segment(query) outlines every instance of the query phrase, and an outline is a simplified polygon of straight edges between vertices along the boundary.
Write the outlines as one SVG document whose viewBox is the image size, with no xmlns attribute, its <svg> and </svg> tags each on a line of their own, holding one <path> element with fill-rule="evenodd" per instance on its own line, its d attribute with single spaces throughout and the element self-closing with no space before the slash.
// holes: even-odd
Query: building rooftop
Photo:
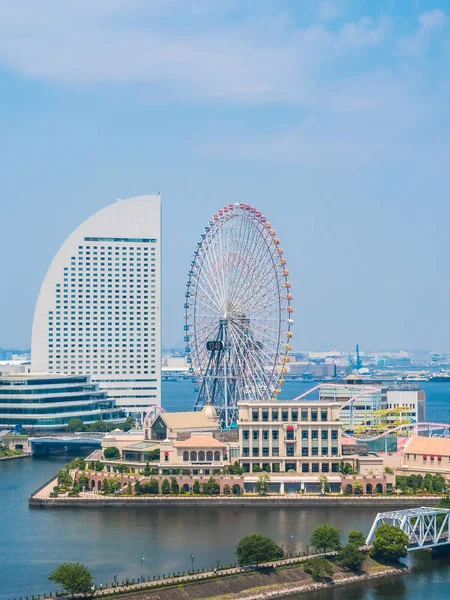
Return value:
<svg viewBox="0 0 450 600">
<path fill-rule="evenodd" d="M 172 445 L 179 448 L 204 447 L 210 448 L 213 447 L 222 448 L 226 445 L 217 440 L 211 436 L 200 435 L 196 436 L 192 436 L 186 440 L 176 442 Z"/>
<path fill-rule="evenodd" d="M 186 412 L 162 413 L 161 416 L 169 429 L 175 430 L 192 429 L 200 428 L 214 430 L 219 430 L 219 423 L 215 411 L 207 410 L 214 407 L 205 406 L 202 411 L 196 412 Z"/>
<path fill-rule="evenodd" d="M 404 448 L 404 453 L 413 454 L 436 455 L 450 455 L 450 438 L 413 436 Z"/>
</svg>

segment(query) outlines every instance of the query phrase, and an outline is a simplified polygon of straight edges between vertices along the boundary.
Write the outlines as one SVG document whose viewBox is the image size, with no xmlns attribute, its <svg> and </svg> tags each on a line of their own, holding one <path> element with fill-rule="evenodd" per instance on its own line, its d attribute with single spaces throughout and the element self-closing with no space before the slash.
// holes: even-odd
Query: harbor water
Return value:
<svg viewBox="0 0 450 600">
<path fill-rule="evenodd" d="M 115 573 L 119 581 L 127 577 L 135 578 L 191 569 L 191 555 L 194 554 L 194 567 L 213 567 L 219 558 L 222 564 L 234 562 L 234 550 L 241 536 L 249 532 L 259 532 L 269 535 L 287 548 L 304 548 L 312 531 L 318 524 L 326 522 L 339 526 L 344 533 L 351 529 L 369 529 L 377 510 L 373 508 L 309 508 L 305 509 L 252 507 L 158 508 L 65 509 L 43 510 L 28 508 L 28 496 L 44 482 L 51 478 L 68 459 L 62 455 L 48 458 L 21 459 L 0 462 L 0 600 L 36 595 L 56 590 L 48 577 L 54 568 L 63 561 L 78 561 L 88 565 L 94 573 L 97 583 L 111 582 Z M 370 600 L 379 599 L 414 600 L 426 597 L 432 599 L 448 598 L 450 585 L 450 558 L 432 559 L 429 552 L 417 552 L 411 558 L 412 574 L 371 582 L 349 588 L 338 588 L 307 596 L 315 600 Z M 424 384 L 428 401 L 428 420 L 450 422 L 450 385 L 445 383 Z M 163 387 L 164 406 L 168 411 L 190 410 L 194 396 L 190 382 L 164 382 Z M 311 384 L 288 382 L 283 391 L 284 398 L 292 398 L 310 388 Z"/>
</svg>

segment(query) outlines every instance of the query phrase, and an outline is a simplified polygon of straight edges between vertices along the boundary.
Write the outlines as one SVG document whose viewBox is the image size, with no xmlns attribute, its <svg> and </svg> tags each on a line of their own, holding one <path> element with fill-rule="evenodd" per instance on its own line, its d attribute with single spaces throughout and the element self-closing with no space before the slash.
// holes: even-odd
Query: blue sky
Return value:
<svg viewBox="0 0 450 600">
<path fill-rule="evenodd" d="M 450 5 L 442 1 L 191 0 L 40 0 L 2 0 L 0 7 L 0 129 L 1 233 L 0 346 L 29 346 L 34 305 L 44 273 L 61 243 L 81 221 L 118 198 L 161 191 L 163 203 L 163 335 L 166 346 L 182 339 L 183 296 L 190 255 L 207 219 L 226 202 L 244 201 L 254 204 L 274 223 L 288 258 L 294 291 L 295 349 L 353 348 L 357 341 L 362 348 L 426 348 L 450 351 L 449 271 L 450 57 Z"/>
</svg>

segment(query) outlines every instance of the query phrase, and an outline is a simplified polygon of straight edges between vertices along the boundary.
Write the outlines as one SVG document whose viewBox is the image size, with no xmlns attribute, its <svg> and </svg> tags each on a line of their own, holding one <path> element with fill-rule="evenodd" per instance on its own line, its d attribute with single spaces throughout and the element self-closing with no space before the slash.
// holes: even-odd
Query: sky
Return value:
<svg viewBox="0 0 450 600">
<path fill-rule="evenodd" d="M 362 349 L 419 349 L 450 350 L 449 272 L 450 78 L 450 4 L 442 0 L 214 0 L 42 0 L 0 1 L 0 258 L 0 347 L 29 347 L 34 306 L 44 274 L 62 242 L 86 217 L 120 198 L 161 192 L 163 207 L 163 342 L 166 347 L 182 343 L 184 291 L 191 254 L 208 219 L 224 204 L 241 201 L 255 205 L 274 224 L 288 260 L 294 296 L 294 350 L 351 349 L 358 342 Z"/>
</svg>

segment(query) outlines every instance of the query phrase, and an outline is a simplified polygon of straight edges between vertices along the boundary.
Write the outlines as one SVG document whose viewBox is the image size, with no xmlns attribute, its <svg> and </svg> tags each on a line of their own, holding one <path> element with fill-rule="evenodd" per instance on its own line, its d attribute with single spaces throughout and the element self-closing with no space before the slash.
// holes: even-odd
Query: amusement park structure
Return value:
<svg viewBox="0 0 450 600">
<path fill-rule="evenodd" d="M 194 411 L 209 403 L 216 408 L 222 428 L 236 426 L 238 401 L 251 401 L 276 400 L 283 384 L 291 349 L 292 327 L 292 295 L 286 259 L 275 230 L 265 216 L 250 204 L 236 203 L 225 206 L 216 213 L 205 228 L 198 241 L 191 261 L 185 295 L 185 311 L 184 340 L 189 372 L 196 386 L 197 395 Z"/>
<path fill-rule="evenodd" d="M 371 442 L 387 436 L 408 436 L 419 433 L 430 433 L 446 435 L 449 428 L 443 423 L 428 423 L 424 420 L 425 414 L 425 395 L 421 396 L 417 386 L 409 384 L 398 387 L 390 388 L 382 385 L 322 383 L 316 386 L 299 396 L 294 400 L 303 400 L 314 394 L 319 396 L 318 401 L 331 401 L 340 404 L 340 420 L 346 436 L 364 442 Z M 399 394 L 398 404 L 393 403 L 389 398 L 389 394 Z M 406 394 L 412 394 L 416 398 L 416 402 L 411 402 L 411 397 L 407 398 L 407 402 L 401 403 Z"/>
</svg>

